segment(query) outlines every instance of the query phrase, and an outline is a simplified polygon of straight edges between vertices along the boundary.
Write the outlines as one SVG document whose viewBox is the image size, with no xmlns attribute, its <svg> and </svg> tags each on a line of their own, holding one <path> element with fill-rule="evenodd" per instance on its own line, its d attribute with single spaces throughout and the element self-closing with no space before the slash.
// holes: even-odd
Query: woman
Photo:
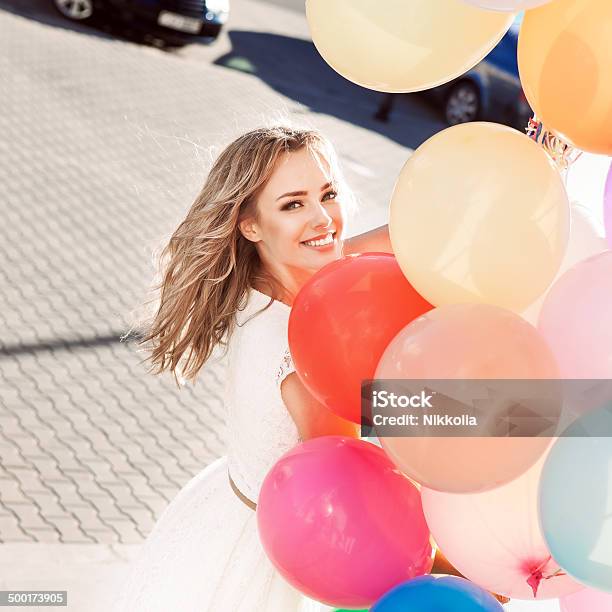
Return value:
<svg viewBox="0 0 612 612">
<path fill-rule="evenodd" d="M 194 381 L 217 343 L 229 350 L 226 401 L 229 441 L 227 457 L 219 458 L 185 486 L 161 516 L 146 543 L 123 592 L 118 608 L 127 612 L 179 611 L 184 612 L 284 612 L 331 609 L 301 595 L 277 573 L 267 558 L 258 539 L 254 508 L 264 476 L 280 456 L 302 440 L 321 435 L 359 436 L 356 426 L 330 413 L 307 392 L 293 369 L 287 339 L 287 324 L 292 301 L 303 284 L 323 266 L 347 253 L 391 250 L 386 226 L 346 241 L 343 237 L 346 211 L 351 201 L 331 145 L 317 132 L 279 127 L 248 132 L 231 144 L 218 157 L 198 197 L 162 253 L 163 272 L 159 290 L 159 306 L 144 340 L 151 346 L 150 360 L 156 373 L 169 370 L 178 377 Z M 325 350 L 324 339 L 313 338 Z"/>
</svg>

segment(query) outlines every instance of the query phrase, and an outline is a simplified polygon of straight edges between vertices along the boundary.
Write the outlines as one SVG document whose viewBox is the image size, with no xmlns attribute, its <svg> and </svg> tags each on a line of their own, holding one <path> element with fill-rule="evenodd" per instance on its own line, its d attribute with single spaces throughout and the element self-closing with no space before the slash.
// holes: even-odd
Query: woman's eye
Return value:
<svg viewBox="0 0 612 612">
<path fill-rule="evenodd" d="M 326 193 L 325 193 L 323 197 L 323 201 L 331 200 L 336 198 L 337 197 L 337 193 L 334 191 L 330 191 Z"/>
<path fill-rule="evenodd" d="M 283 210 L 292 210 L 296 209 L 293 207 L 301 206 L 301 202 L 297 201 L 293 201 L 288 203 L 283 207 Z"/>
</svg>

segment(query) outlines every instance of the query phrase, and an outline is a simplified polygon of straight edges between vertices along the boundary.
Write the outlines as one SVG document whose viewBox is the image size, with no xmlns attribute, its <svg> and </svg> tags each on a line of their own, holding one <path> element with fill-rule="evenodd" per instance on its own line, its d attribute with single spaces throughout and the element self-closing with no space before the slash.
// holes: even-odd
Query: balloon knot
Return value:
<svg viewBox="0 0 612 612">
<path fill-rule="evenodd" d="M 554 577 L 566 575 L 566 573 L 560 568 L 551 573 L 544 574 L 543 569 L 552 558 L 550 556 L 534 569 L 530 573 L 526 581 L 528 585 L 532 588 L 534 598 L 536 598 L 539 587 L 542 580 L 547 580 Z"/>
<path fill-rule="evenodd" d="M 536 598 L 538 589 L 543 577 L 542 571 L 539 569 L 533 571 L 527 579 L 527 584 L 532 588 L 534 598 Z"/>
<path fill-rule="evenodd" d="M 527 136 L 542 146 L 546 152 L 551 158 L 560 172 L 566 172 L 571 164 L 580 157 L 581 151 L 569 144 L 556 134 L 546 129 L 542 122 L 535 116 L 529 119 L 528 125 L 526 129 Z"/>
</svg>

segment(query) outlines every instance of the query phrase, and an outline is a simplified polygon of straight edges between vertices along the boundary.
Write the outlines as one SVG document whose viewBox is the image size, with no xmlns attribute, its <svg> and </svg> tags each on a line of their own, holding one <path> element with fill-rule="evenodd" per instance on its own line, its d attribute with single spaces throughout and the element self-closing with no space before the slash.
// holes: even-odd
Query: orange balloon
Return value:
<svg viewBox="0 0 612 612">
<path fill-rule="evenodd" d="M 595 153 L 612 156 L 612 2 L 608 0 L 556 0 L 544 6 L 527 12 L 520 30 L 518 49 L 518 62 L 521 81 L 528 101 L 545 126 L 578 148 Z"/>
<path fill-rule="evenodd" d="M 394 338 L 385 351 L 376 370 L 376 379 L 557 379 L 557 366 L 551 351 L 536 329 L 512 312 L 486 304 L 455 304 L 434 309 L 407 326 Z M 381 444 L 391 459 L 408 477 L 427 487 L 439 491 L 462 493 L 484 491 L 506 483 L 523 473 L 533 465 L 550 443 L 549 437 L 380 437 Z"/>
<path fill-rule="evenodd" d="M 433 307 L 419 295 L 403 275 L 393 255 L 381 253 L 367 253 L 360 255 L 346 257 L 329 264 L 317 272 L 302 288 L 294 300 L 289 320 L 288 333 L 291 354 L 298 376 L 313 396 L 339 416 L 357 423 L 361 422 L 361 384 L 364 379 L 372 379 L 378 362 L 389 342 L 407 324 Z"/>
</svg>

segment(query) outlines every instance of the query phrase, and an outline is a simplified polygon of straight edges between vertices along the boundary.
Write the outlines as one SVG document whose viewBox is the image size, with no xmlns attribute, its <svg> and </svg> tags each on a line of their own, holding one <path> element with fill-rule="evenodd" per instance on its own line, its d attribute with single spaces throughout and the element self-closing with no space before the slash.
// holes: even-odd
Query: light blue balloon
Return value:
<svg viewBox="0 0 612 612">
<path fill-rule="evenodd" d="M 540 483 L 539 504 L 541 526 L 544 537 L 552 556 L 567 573 L 583 584 L 603 591 L 612 592 L 612 403 L 582 417 L 569 427 L 561 438 L 555 442 L 545 462 Z"/>
</svg>

